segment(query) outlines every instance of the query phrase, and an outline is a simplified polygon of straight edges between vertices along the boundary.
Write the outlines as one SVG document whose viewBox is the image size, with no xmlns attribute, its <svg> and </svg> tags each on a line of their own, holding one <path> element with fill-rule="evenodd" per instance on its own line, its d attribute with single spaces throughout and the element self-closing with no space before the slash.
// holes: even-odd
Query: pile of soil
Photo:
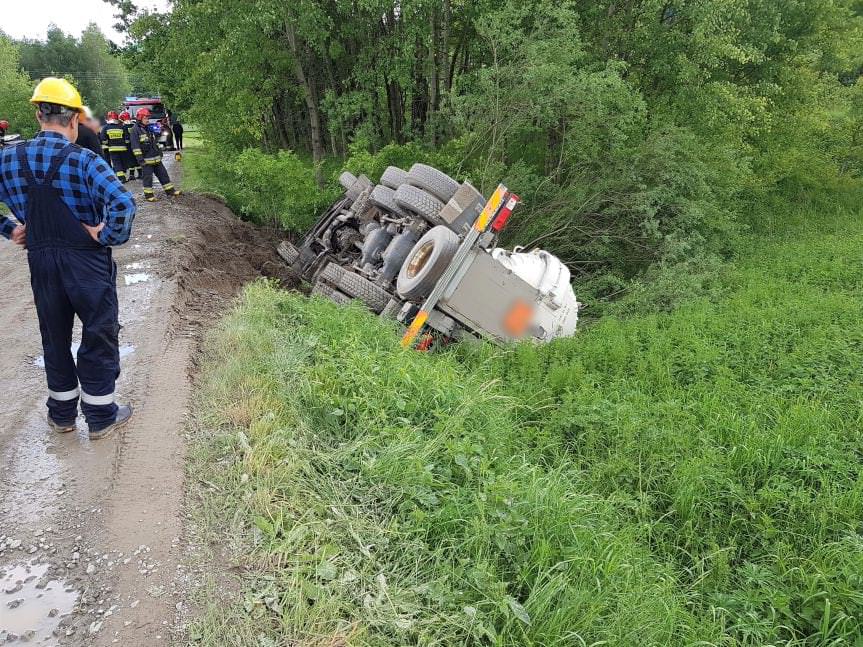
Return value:
<svg viewBox="0 0 863 647">
<path fill-rule="evenodd" d="M 195 327 L 212 322 L 213 318 L 225 312 L 230 302 L 246 283 L 260 277 L 268 277 L 278 280 L 284 288 L 297 288 L 296 279 L 275 251 L 278 243 L 286 238 L 285 232 L 279 228 L 264 227 L 240 220 L 223 204 L 211 198 L 195 195 L 194 209 L 189 209 L 191 225 L 187 234 L 169 242 L 178 247 L 174 255 L 173 274 L 178 284 L 180 310 L 177 314 L 182 322 Z"/>
</svg>

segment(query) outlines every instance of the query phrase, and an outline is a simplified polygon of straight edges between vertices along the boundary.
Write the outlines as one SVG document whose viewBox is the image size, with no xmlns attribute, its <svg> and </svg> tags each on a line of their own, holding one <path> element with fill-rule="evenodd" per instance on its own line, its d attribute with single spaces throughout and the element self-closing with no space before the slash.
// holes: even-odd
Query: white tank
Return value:
<svg viewBox="0 0 863 647">
<path fill-rule="evenodd" d="M 527 283 L 539 291 L 541 300 L 538 306 L 535 322 L 546 332 L 545 341 L 558 337 L 573 336 L 577 327 L 579 304 L 570 281 L 570 271 L 557 257 L 543 250 L 535 250 L 526 253 L 518 250 L 512 251 L 501 248 L 497 248 L 492 251 L 492 257 Z"/>
</svg>

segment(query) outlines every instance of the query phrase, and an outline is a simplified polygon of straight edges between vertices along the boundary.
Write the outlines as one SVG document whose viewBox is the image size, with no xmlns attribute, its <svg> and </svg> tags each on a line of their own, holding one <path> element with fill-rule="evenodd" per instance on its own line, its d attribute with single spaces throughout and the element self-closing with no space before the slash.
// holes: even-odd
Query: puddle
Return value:
<svg viewBox="0 0 863 647">
<path fill-rule="evenodd" d="M 124 275 L 125 285 L 129 286 L 135 284 L 149 281 L 152 277 L 149 273 L 134 273 Z"/>
<path fill-rule="evenodd" d="M 48 564 L 39 563 L 34 561 L 16 566 L 9 570 L 0 570 L 0 637 L 8 639 L 8 635 L 15 634 L 24 641 L 33 644 L 57 644 L 52 632 L 60 625 L 63 617 L 71 613 L 80 594 L 61 580 L 52 580 L 47 576 Z"/>
<path fill-rule="evenodd" d="M 124 265 L 124 269 L 130 270 L 134 270 L 147 269 L 148 264 L 144 262 L 135 262 Z"/>
<path fill-rule="evenodd" d="M 2 475 L 2 489 L 0 493 L 3 507 L 14 513 L 14 517 L 4 517 L 4 521 L 14 519 L 17 526 L 23 528 L 45 524 L 44 520 L 52 515 L 58 504 L 62 502 L 62 494 L 67 491 L 67 475 L 63 464 L 53 448 L 53 436 L 48 436 L 44 413 L 34 411 L 27 422 L 24 441 L 15 446 L 10 445 L 7 451 L 0 455 L 0 461 L 6 468 Z M 0 628 L 5 624 L 1 621 L 8 610 L 6 604 L 10 601 L 4 592 L 5 588 L 0 583 Z M 8 554 L 0 565 L 0 582 L 6 576 L 4 570 L 12 556 Z"/>
<path fill-rule="evenodd" d="M 121 360 L 135 352 L 136 348 L 134 345 L 124 344 L 119 347 L 119 354 Z M 40 368 L 45 368 L 45 364 L 44 355 L 40 355 L 34 359 L 34 365 Z M 73 343 L 71 347 L 71 351 L 73 355 L 75 359 L 81 343 Z"/>
</svg>

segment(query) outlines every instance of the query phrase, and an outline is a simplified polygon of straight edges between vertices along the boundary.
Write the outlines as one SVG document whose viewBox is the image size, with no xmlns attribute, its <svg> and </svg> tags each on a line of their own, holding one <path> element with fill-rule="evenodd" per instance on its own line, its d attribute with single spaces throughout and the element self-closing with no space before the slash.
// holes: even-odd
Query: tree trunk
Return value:
<svg viewBox="0 0 863 647">
<path fill-rule="evenodd" d="M 303 91 L 303 95 L 309 118 L 310 134 L 316 181 L 319 187 L 324 188 L 324 181 L 322 163 L 324 156 L 323 140 L 322 139 L 320 114 L 315 91 L 303 67 L 300 50 L 297 44 L 297 40 L 293 25 L 286 21 L 286 35 L 294 61 L 294 71 L 296 79 Z"/>
<path fill-rule="evenodd" d="M 404 136 L 403 132 L 404 126 L 404 113 L 403 100 L 400 85 L 395 81 L 391 81 L 384 72 L 385 87 L 386 87 L 392 134 L 393 139 L 399 144 L 404 143 Z"/>
<path fill-rule="evenodd" d="M 412 131 L 415 137 L 420 138 L 424 135 L 428 109 L 428 87 L 424 73 L 425 57 L 425 48 L 419 35 L 416 37 L 413 66 L 413 86 L 411 108 Z"/>
<path fill-rule="evenodd" d="M 429 119 L 431 122 L 431 143 L 436 145 L 436 129 L 434 121 L 434 117 L 439 108 L 439 96 L 440 80 L 439 76 L 440 38 L 438 14 L 437 9 L 433 9 L 430 16 L 431 38 L 431 44 L 429 60 L 431 67 L 430 73 L 429 94 Z"/>
</svg>

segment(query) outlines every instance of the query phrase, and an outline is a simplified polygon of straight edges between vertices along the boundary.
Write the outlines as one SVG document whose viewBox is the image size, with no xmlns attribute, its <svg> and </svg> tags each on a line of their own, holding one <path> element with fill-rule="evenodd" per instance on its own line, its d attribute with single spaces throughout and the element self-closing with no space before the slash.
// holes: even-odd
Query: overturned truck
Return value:
<svg viewBox="0 0 863 647">
<path fill-rule="evenodd" d="M 424 329 L 435 335 L 423 335 L 421 343 L 426 344 L 436 337 L 455 339 L 478 337 L 501 343 L 527 338 L 542 342 L 575 334 L 579 305 L 570 283 L 570 270 L 554 255 L 538 249 L 510 251 L 497 247 L 498 235 L 520 199 L 501 185 L 488 200 L 469 182 L 460 183 L 439 170 L 423 164 L 414 164 L 408 172 L 393 166 L 386 169 L 377 186 L 366 177 L 343 172 L 339 180 L 346 193 L 326 211 L 298 246 L 284 241 L 279 247 L 279 253 L 297 275 L 312 285 L 312 292 L 342 304 L 358 299 L 376 314 L 397 319 L 408 327 L 404 345 L 412 344 Z"/>
</svg>

